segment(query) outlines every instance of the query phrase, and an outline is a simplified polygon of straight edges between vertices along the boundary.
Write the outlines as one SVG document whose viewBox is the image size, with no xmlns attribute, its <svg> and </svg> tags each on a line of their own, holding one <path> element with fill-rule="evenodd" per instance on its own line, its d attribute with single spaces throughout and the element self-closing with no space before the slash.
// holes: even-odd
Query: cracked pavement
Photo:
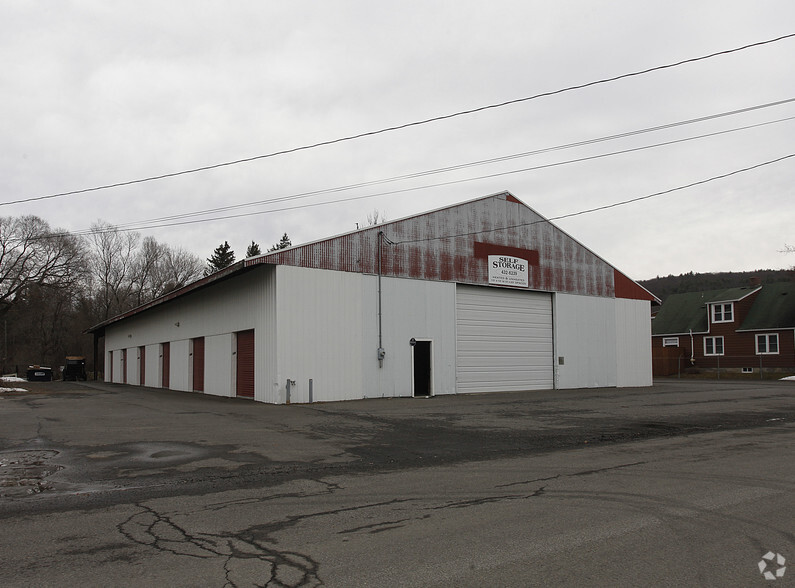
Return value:
<svg viewBox="0 0 795 588">
<path fill-rule="evenodd" d="M 788 382 L 717 382 L 665 380 L 648 389 L 554 391 L 280 406 L 191 394 L 94 383 L 40 383 L 28 391 L 0 395 L 0 586 L 368 586 L 723 585 L 750 585 L 762 581 L 756 563 L 767 550 L 795 557 L 793 490 L 795 486 L 795 384 Z"/>
</svg>

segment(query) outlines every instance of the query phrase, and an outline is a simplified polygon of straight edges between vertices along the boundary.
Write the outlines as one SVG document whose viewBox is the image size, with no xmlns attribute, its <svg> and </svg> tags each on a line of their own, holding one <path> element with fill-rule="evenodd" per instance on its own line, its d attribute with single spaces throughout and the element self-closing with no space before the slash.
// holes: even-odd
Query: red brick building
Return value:
<svg viewBox="0 0 795 588">
<path fill-rule="evenodd" d="M 766 285 L 670 295 L 652 321 L 652 345 L 655 375 L 670 375 L 691 367 L 710 369 L 728 369 L 732 371 L 758 374 L 760 370 L 795 371 L 795 283 L 788 282 Z"/>
</svg>

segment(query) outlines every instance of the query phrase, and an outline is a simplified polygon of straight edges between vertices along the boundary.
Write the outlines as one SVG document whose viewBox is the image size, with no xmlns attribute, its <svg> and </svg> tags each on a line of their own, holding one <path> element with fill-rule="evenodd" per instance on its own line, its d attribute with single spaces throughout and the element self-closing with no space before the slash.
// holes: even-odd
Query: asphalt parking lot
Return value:
<svg viewBox="0 0 795 588">
<path fill-rule="evenodd" d="M 0 573 L 1 585 L 203 585 L 212 586 L 419 585 L 578 585 L 583 578 L 542 562 L 575 544 L 594 585 L 635 585 L 638 577 L 622 575 L 619 551 L 643 537 L 649 575 L 670 585 L 708 585 L 715 578 L 758 581 L 757 552 L 767 540 L 783 551 L 794 549 L 793 524 L 795 382 L 695 381 L 670 379 L 645 389 L 596 389 L 353 401 L 325 404 L 274 406 L 243 400 L 91 382 L 25 384 L 26 392 L 0 392 L 0 549 L 16 562 Z M 706 550 L 705 531 L 736 539 L 720 548 L 741 555 L 734 567 L 713 567 L 703 583 L 670 566 L 687 550 Z M 658 533 L 657 518 L 680 525 L 683 513 L 691 513 L 693 529 L 676 539 Z M 75 560 L 92 569 L 91 577 L 73 569 Z M 530 526 L 525 519 L 530 502 L 538 509 Z M 400 557 L 414 562 L 410 573 L 399 564 Z M 418 545 L 423 550 L 424 565 L 415 562 Z"/>
<path fill-rule="evenodd" d="M 385 471 L 523 455 L 548 451 L 714 431 L 766 426 L 795 421 L 795 382 L 700 381 L 667 379 L 650 388 L 549 391 L 367 400 L 305 405 L 268 405 L 247 400 L 92 382 L 25 383 L 26 393 L 6 393 L 0 399 L 0 459 L 5 459 L 5 482 L 0 491 L 7 499 L 39 493 L 68 498 L 90 489 L 89 495 L 108 500 L 111 494 L 99 491 L 123 488 L 146 495 L 170 492 L 175 483 L 182 492 L 205 492 L 208 484 L 214 489 L 280 483 L 289 479 L 344 473 Z M 12 472 L 22 482 L 14 486 Z M 17 465 L 9 463 L 18 452 Z"/>
</svg>

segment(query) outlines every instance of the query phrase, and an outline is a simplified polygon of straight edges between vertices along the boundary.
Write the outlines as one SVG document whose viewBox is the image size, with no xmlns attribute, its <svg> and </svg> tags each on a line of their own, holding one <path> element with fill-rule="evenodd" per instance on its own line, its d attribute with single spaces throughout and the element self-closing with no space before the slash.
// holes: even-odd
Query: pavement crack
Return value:
<svg viewBox="0 0 795 588">
<path fill-rule="evenodd" d="M 565 475 L 568 477 L 582 476 L 589 475 L 614 470 L 630 467 L 638 465 L 642 465 L 648 462 L 644 461 L 635 462 L 624 464 L 591 470 L 586 470 Z"/>
<path fill-rule="evenodd" d="M 557 475 L 548 477 L 541 478 L 537 478 L 532 480 L 512 482 L 510 483 L 497 485 L 495 488 L 503 488 L 521 485 L 526 485 L 536 483 L 542 481 L 549 481 L 557 479 L 562 475 L 558 474 Z"/>
<path fill-rule="evenodd" d="M 519 481 L 496 485 L 495 488 L 505 488 L 509 487 L 533 484 L 542 481 L 549 481 L 559 479 L 565 477 L 574 477 L 590 475 L 634 466 L 646 464 L 646 460 L 632 463 L 622 464 L 596 469 L 563 474 L 557 474 L 552 476 L 523 481 Z"/>
<path fill-rule="evenodd" d="M 503 502 L 517 500 L 523 500 L 534 497 L 541 496 L 544 492 L 547 486 L 542 486 L 530 494 L 514 494 L 491 496 L 468 500 L 450 502 L 437 506 L 429 507 L 430 510 L 435 510 L 467 508 L 477 506 L 493 503 Z"/>
</svg>

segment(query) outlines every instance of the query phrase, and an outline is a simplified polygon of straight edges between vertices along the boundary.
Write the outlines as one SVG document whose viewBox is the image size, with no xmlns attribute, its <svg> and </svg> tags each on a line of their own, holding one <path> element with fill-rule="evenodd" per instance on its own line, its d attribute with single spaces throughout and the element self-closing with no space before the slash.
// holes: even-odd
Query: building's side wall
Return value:
<svg viewBox="0 0 795 588">
<path fill-rule="evenodd" d="M 650 302 L 641 300 L 615 299 L 616 308 L 617 374 L 617 386 L 622 387 L 652 386 L 651 335 Z"/>
<path fill-rule="evenodd" d="M 145 365 L 144 386 L 161 388 L 162 379 L 160 349 L 159 343 L 145 345 Z"/>
<path fill-rule="evenodd" d="M 277 281 L 277 373 L 267 392 L 266 402 L 284 403 L 287 398 L 287 379 L 295 382 L 290 391 L 290 402 L 309 402 L 309 379 L 313 380 L 313 393 L 316 400 L 339 400 L 362 397 L 362 332 L 361 275 L 330 271 L 314 270 L 279 265 L 276 269 Z"/>
<path fill-rule="evenodd" d="M 169 387 L 173 390 L 188 391 L 192 390 L 190 383 L 191 378 L 190 351 L 190 339 L 180 339 L 171 342 L 170 349 L 170 378 Z"/>
<path fill-rule="evenodd" d="M 106 327 L 105 350 L 113 350 L 113 381 L 123 382 L 121 367 L 121 349 L 128 348 L 128 370 L 136 369 L 137 346 L 147 345 L 145 384 L 155 387 L 161 386 L 160 343 L 170 342 L 170 389 L 191 390 L 190 353 L 190 339 L 197 337 L 223 337 L 217 342 L 212 342 L 205 356 L 205 379 L 220 387 L 211 389 L 207 383 L 205 392 L 232 396 L 235 391 L 230 378 L 234 356 L 226 350 L 224 341 L 231 343 L 233 332 L 255 328 L 257 382 L 256 399 L 265 400 L 264 382 L 271 380 L 270 372 L 275 371 L 274 345 L 271 339 L 275 336 L 275 272 L 273 266 L 262 266 L 242 275 L 220 283 L 216 286 L 198 291 Z M 132 374 L 128 371 L 128 383 Z"/>
<path fill-rule="evenodd" d="M 204 393 L 222 396 L 234 396 L 234 378 L 233 370 L 234 354 L 233 337 L 231 333 L 205 337 L 205 358 Z M 212 369 L 207 368 L 212 365 Z"/>
<path fill-rule="evenodd" d="M 140 353 L 138 347 L 133 347 L 127 349 L 127 382 L 132 385 L 141 385 L 140 378 Z"/>
<path fill-rule="evenodd" d="M 377 276 L 365 276 L 365 304 L 367 308 L 366 336 L 364 340 L 364 382 L 377 382 L 377 387 L 366 390 L 366 397 L 395 397 L 412 395 L 412 354 L 411 339 L 431 340 L 433 360 L 432 373 L 432 390 L 434 395 L 451 394 L 456 393 L 455 374 L 455 284 L 449 283 L 397 278 L 382 278 L 382 308 L 383 344 L 386 354 L 382 369 L 378 367 L 377 357 L 378 341 L 377 318 Z"/>
<path fill-rule="evenodd" d="M 563 389 L 616 386 L 618 382 L 617 345 L 617 310 L 616 299 L 572 295 L 557 293 L 553 299 L 555 342 L 555 364 L 556 388 Z"/>
<path fill-rule="evenodd" d="M 114 353 L 110 354 L 110 350 L 106 345 L 106 357 L 105 366 L 111 366 L 111 368 L 105 370 L 105 377 L 106 381 L 111 381 L 115 383 L 123 383 L 122 360 L 122 353 L 121 348 L 116 349 Z"/>
<path fill-rule="evenodd" d="M 273 392 L 266 401 L 285 402 L 287 378 L 296 382 L 291 388 L 291 402 L 307 402 L 309 398 L 309 379 L 313 384 L 313 401 L 323 401 L 411 395 L 411 338 L 433 340 L 433 389 L 435 394 L 454 393 L 455 386 L 454 284 L 391 278 L 382 278 L 382 341 L 387 354 L 381 368 L 378 364 L 378 276 L 326 270 L 317 270 L 288 266 L 277 266 L 278 325 L 277 329 L 278 361 L 277 379 L 272 384 Z"/>
</svg>

